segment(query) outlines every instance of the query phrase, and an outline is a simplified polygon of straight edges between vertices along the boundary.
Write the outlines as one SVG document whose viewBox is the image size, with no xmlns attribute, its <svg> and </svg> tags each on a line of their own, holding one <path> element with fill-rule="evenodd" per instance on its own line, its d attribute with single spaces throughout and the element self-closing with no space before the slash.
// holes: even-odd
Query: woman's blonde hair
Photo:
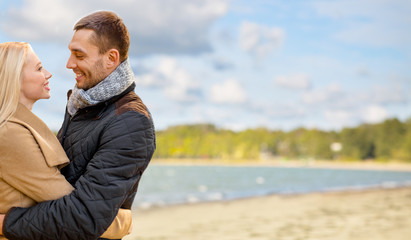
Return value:
<svg viewBox="0 0 411 240">
<path fill-rule="evenodd" d="M 26 58 L 28 50 L 32 47 L 27 43 L 21 42 L 7 42 L 0 44 L 0 127 L 2 127 L 16 111 L 18 104 L 20 95 L 21 81 L 21 74 Z"/>
</svg>

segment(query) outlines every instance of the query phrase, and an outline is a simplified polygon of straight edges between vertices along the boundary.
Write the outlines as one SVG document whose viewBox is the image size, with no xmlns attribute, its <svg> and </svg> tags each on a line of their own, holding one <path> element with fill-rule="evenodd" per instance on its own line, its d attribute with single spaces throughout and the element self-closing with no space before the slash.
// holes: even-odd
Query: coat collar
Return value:
<svg viewBox="0 0 411 240">
<path fill-rule="evenodd" d="M 64 151 L 56 137 L 53 133 L 44 122 L 23 105 L 19 103 L 17 109 L 15 113 L 9 120 L 9 122 L 16 123 L 21 125 L 30 131 L 32 135 L 35 139 L 38 144 L 49 167 L 62 167 L 70 162 L 69 161 Z"/>
</svg>

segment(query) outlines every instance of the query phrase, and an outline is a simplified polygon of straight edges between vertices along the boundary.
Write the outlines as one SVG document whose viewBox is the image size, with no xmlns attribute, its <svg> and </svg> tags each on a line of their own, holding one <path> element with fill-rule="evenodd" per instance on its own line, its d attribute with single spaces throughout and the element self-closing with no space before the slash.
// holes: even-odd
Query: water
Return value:
<svg viewBox="0 0 411 240">
<path fill-rule="evenodd" d="M 140 183 L 139 190 L 133 207 L 144 208 L 177 204 L 210 201 L 221 201 L 256 196 L 261 196 L 271 194 L 292 194 L 329 191 L 357 190 L 380 187 L 387 188 L 405 186 L 411 186 L 411 172 L 333 169 L 269 167 L 238 167 L 216 166 L 185 166 L 151 165 L 146 171 Z"/>
</svg>

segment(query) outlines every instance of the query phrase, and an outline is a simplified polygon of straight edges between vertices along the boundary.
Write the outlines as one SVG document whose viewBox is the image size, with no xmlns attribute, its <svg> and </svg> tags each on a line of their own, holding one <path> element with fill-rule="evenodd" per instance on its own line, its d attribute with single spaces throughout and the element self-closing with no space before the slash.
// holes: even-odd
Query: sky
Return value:
<svg viewBox="0 0 411 240">
<path fill-rule="evenodd" d="M 125 21 L 131 36 L 130 60 L 135 76 L 136 92 L 150 109 L 157 130 L 164 130 L 171 126 L 186 124 L 210 123 L 222 128 L 238 131 L 262 127 L 270 129 L 289 131 L 300 127 L 339 131 L 346 127 L 354 127 L 364 123 L 378 123 L 390 118 L 397 118 L 403 122 L 411 117 L 411 13 L 411 0 L 296 0 L 288 1 L 266 0 L 149 0 L 88 0 L 0 0 L 0 42 L 15 41 L 29 42 L 47 70 L 53 74 L 50 83 L 52 97 L 48 100 L 39 100 L 32 110 L 53 130 L 58 130 L 63 120 L 68 90 L 75 85 L 75 73 L 65 68 L 69 55 L 68 45 L 73 34 L 73 26 L 81 17 L 99 10 L 109 10 L 115 12 Z"/>
</svg>

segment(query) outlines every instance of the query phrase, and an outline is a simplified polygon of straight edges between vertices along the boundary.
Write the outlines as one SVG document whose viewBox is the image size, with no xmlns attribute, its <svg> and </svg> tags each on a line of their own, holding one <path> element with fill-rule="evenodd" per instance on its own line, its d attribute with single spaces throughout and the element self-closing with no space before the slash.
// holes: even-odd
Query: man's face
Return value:
<svg viewBox="0 0 411 240">
<path fill-rule="evenodd" d="M 104 54 L 100 54 L 98 47 L 91 43 L 90 38 L 93 33 L 93 30 L 86 29 L 82 29 L 75 32 L 71 41 L 69 44 L 69 49 L 71 53 L 66 66 L 68 69 L 72 69 L 76 76 L 77 88 L 86 90 L 95 86 L 106 77 L 108 76 L 107 70 L 104 65 Z"/>
</svg>

